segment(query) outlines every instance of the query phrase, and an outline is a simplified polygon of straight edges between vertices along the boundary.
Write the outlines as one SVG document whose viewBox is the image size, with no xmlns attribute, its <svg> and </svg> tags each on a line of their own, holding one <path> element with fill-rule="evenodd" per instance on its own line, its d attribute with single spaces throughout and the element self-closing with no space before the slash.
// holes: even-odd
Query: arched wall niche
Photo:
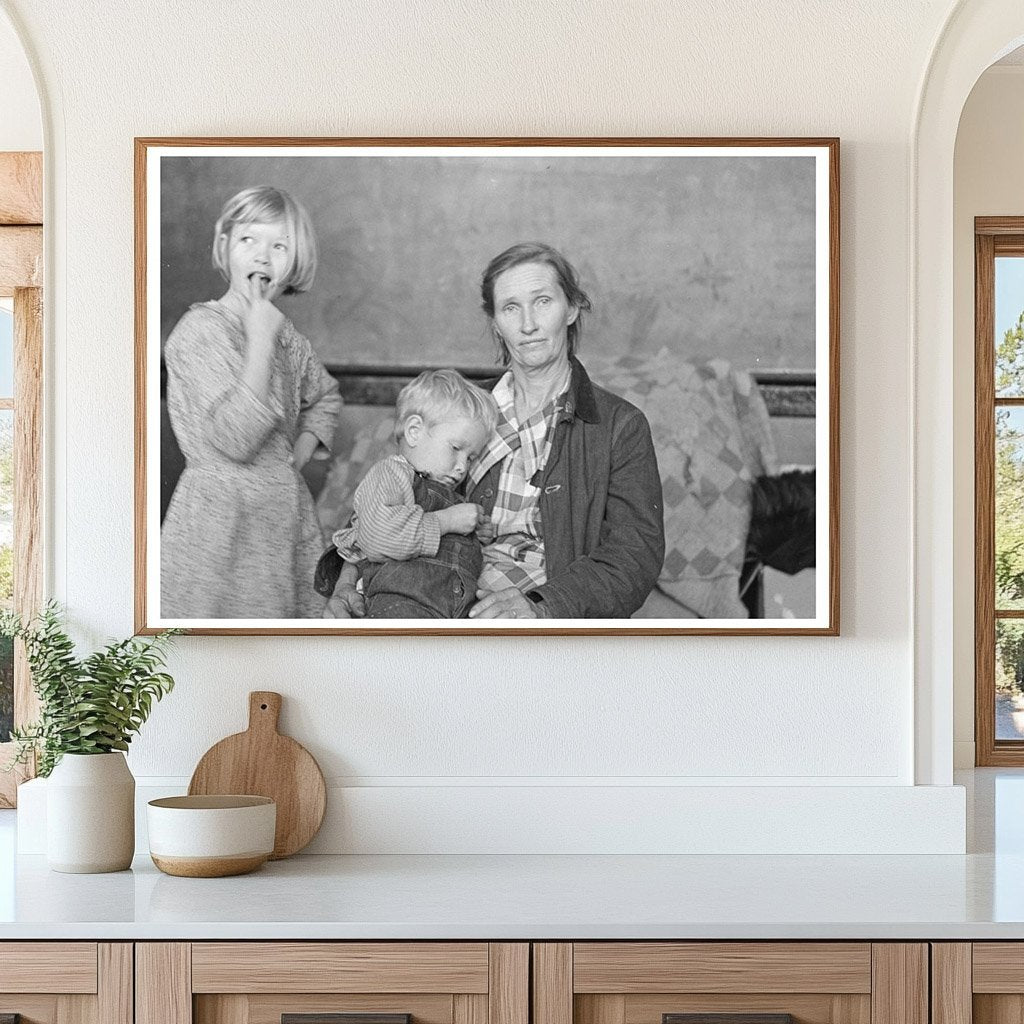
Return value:
<svg viewBox="0 0 1024 1024">
<path fill-rule="evenodd" d="M 914 532 L 915 782 L 924 785 L 949 785 L 952 781 L 953 751 L 953 659 L 955 625 L 953 612 L 955 591 L 974 582 L 954 577 L 954 553 L 967 543 L 973 551 L 973 537 L 957 536 L 954 526 L 953 423 L 954 290 L 953 277 L 954 245 L 953 209 L 954 150 L 961 113 L 977 78 L 995 61 L 1024 42 L 1024 9 L 1018 0 L 962 0 L 953 9 L 938 38 L 922 80 L 911 139 L 911 292 L 912 356 L 914 363 Z"/>
</svg>

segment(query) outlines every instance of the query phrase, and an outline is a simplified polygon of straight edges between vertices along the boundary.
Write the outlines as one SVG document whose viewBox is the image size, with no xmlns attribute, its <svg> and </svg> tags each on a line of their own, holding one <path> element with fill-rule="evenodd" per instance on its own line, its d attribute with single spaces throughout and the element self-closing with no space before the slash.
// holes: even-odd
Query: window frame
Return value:
<svg viewBox="0 0 1024 1024">
<path fill-rule="evenodd" d="M 995 632 L 997 619 L 1019 620 L 1024 625 L 1024 610 L 997 610 L 995 606 L 995 417 L 997 407 L 1024 407 L 1024 397 L 996 399 L 995 389 L 995 259 L 1004 256 L 1024 257 L 1024 216 L 975 217 L 975 764 L 980 767 L 1024 766 L 1024 740 L 997 740 L 995 733 L 995 679 L 996 657 Z"/>
<path fill-rule="evenodd" d="M 14 608 L 23 618 L 35 615 L 41 607 L 43 590 L 42 471 L 43 296 L 42 153 L 0 153 L 0 297 L 14 299 L 14 371 L 13 404 L 14 423 Z M 23 648 L 19 642 L 15 651 L 14 678 L 14 722 L 17 727 L 37 718 L 38 702 L 33 690 Z M 34 775 L 34 763 L 10 772 L 0 771 L 0 807 L 15 807 L 17 784 Z M 14 743 L 0 743 L 0 769 L 9 764 L 15 753 Z"/>
</svg>

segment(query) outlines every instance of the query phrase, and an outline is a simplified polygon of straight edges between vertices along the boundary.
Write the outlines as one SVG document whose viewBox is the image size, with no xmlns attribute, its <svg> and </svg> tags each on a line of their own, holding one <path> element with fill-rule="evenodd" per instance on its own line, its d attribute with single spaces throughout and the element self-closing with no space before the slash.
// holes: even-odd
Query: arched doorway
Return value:
<svg viewBox="0 0 1024 1024">
<path fill-rule="evenodd" d="M 954 350 L 953 277 L 954 255 L 953 204 L 954 147 L 962 110 L 977 79 L 1000 56 L 1024 42 L 1024 10 L 1018 0 L 965 0 L 953 10 L 939 37 L 923 79 L 911 140 L 912 208 L 910 230 L 912 268 L 911 307 L 915 371 L 914 550 L 914 582 L 916 735 L 915 779 L 918 784 L 947 785 L 952 783 L 954 643 L 962 643 L 966 627 L 954 617 L 954 598 L 960 587 L 973 588 L 973 580 L 954 573 L 968 544 L 973 553 L 973 536 L 958 536 L 955 528 L 953 408 Z"/>
</svg>

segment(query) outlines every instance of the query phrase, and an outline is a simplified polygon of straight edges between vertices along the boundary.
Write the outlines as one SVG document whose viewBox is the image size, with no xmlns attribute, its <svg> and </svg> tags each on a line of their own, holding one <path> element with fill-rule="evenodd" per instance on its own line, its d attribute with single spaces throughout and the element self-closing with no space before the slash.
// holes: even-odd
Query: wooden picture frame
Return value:
<svg viewBox="0 0 1024 1024">
<path fill-rule="evenodd" d="M 833 138 L 753 139 L 589 138 L 455 139 L 139 138 L 135 140 L 136 320 L 136 630 L 147 634 L 172 625 L 207 634 L 471 635 L 837 635 L 839 631 L 839 141 Z M 292 524 L 251 488 L 225 513 L 226 478 L 204 463 L 206 497 L 186 506 L 179 432 L 193 456 L 237 399 L 247 335 L 236 310 L 227 318 L 217 299 L 228 286 L 211 264 L 211 252 L 235 237 L 214 230 L 227 199 L 257 185 L 284 189 L 308 209 L 320 250 L 318 275 L 308 295 L 274 298 L 313 356 L 337 382 L 346 404 L 330 458 L 304 467 L 320 527 L 328 537 L 348 523 L 355 487 L 386 448 L 397 393 L 423 369 L 453 368 L 489 389 L 503 371 L 481 303 L 480 277 L 490 259 L 515 243 L 534 239 L 564 254 L 593 300 L 578 358 L 595 384 L 639 408 L 650 428 L 661 482 L 660 504 L 645 480 L 643 502 L 622 471 L 639 457 L 606 455 L 607 469 L 577 470 L 578 486 L 606 504 L 586 538 L 581 499 L 563 523 L 556 499 L 539 499 L 553 523 L 549 537 L 575 529 L 572 554 L 542 552 L 552 577 L 520 585 L 535 594 L 498 618 L 334 618 L 338 597 L 323 611 L 283 615 L 259 611 L 277 586 L 254 578 L 282 553 L 256 540 L 262 518 Z M 650 571 L 652 542 L 633 568 L 605 553 L 610 542 L 626 548 L 653 507 L 665 519 L 664 555 Z M 217 316 L 219 367 L 211 372 L 203 332 L 172 344 L 173 366 L 163 365 L 164 345 L 196 302 L 196 316 Z M 263 376 L 256 411 L 294 440 L 304 421 L 268 399 Z M 295 280 L 297 260 L 289 253 L 283 279 Z M 560 403 L 578 394 L 576 370 Z"/>
</svg>

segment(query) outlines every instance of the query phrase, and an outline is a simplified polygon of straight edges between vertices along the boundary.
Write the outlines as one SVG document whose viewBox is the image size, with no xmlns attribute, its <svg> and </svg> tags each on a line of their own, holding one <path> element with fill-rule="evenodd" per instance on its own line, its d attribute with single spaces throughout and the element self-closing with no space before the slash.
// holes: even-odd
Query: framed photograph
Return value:
<svg viewBox="0 0 1024 1024">
<path fill-rule="evenodd" d="M 821 634 L 839 633 L 838 504 L 839 142 L 835 139 L 283 139 L 136 138 L 136 628 L 143 634 L 176 625 L 198 633 L 477 634 Z"/>
</svg>

